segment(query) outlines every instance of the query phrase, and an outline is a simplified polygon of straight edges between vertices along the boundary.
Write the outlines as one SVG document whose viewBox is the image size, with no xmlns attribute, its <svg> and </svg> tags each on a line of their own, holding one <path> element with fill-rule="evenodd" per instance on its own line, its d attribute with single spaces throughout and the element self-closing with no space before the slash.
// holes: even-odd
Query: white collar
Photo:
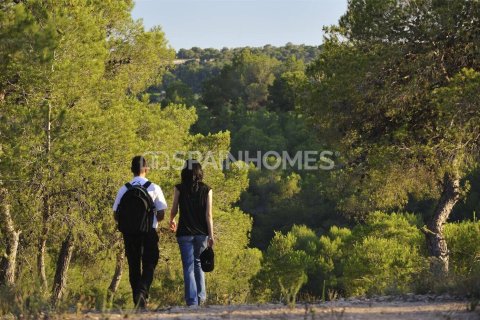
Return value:
<svg viewBox="0 0 480 320">
<path fill-rule="evenodd" d="M 148 179 L 144 177 L 137 176 L 133 178 L 130 183 L 140 183 L 142 184 L 148 181 Z"/>
</svg>

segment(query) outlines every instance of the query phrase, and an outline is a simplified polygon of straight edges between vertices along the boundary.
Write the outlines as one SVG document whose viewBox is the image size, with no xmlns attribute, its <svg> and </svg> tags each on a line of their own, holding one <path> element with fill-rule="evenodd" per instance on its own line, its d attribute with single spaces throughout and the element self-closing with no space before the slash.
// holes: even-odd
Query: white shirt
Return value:
<svg viewBox="0 0 480 320">
<path fill-rule="evenodd" d="M 168 207 L 167 206 L 164 195 L 160 187 L 153 182 L 147 189 L 147 190 L 153 201 L 157 211 L 164 210 Z M 115 201 L 113 205 L 113 211 L 116 211 L 121 199 L 126 192 L 127 188 L 124 184 L 119 190 L 116 197 Z M 143 185 L 149 180 L 143 177 L 137 176 L 130 181 L 130 185 Z M 158 223 L 156 215 L 154 215 L 153 223 L 152 227 L 157 229 Z"/>
</svg>

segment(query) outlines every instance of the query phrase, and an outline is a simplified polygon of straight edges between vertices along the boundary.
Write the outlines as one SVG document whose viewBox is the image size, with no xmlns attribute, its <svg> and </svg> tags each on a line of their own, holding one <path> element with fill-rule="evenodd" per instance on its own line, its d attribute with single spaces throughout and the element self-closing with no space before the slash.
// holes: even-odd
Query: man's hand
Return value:
<svg viewBox="0 0 480 320">
<path fill-rule="evenodd" d="M 171 220 L 169 224 L 170 225 L 170 229 L 172 232 L 176 232 L 177 228 L 177 224 L 176 224 L 175 220 Z"/>
<path fill-rule="evenodd" d="M 158 210 L 156 213 L 157 221 L 159 222 L 163 220 L 165 216 L 165 210 Z"/>
</svg>

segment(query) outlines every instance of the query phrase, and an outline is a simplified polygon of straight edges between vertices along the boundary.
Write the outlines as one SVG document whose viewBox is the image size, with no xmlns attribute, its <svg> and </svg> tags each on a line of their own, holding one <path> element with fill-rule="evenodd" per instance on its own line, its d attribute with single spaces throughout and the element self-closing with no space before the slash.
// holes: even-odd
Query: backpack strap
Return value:
<svg viewBox="0 0 480 320">
<path fill-rule="evenodd" d="M 151 185 L 151 181 L 147 181 L 143 186 L 145 189 L 149 189 L 147 188 Z"/>
<path fill-rule="evenodd" d="M 144 188 L 147 194 L 150 204 L 151 209 L 151 213 L 154 214 L 156 210 L 156 208 L 154 204 L 154 202 L 151 196 L 149 195 L 147 190 L 148 188 L 152 183 L 151 181 L 147 181 L 142 187 Z"/>
<path fill-rule="evenodd" d="M 128 181 L 125 185 L 125 186 L 127 189 L 128 190 L 132 189 L 133 187 Z"/>
</svg>

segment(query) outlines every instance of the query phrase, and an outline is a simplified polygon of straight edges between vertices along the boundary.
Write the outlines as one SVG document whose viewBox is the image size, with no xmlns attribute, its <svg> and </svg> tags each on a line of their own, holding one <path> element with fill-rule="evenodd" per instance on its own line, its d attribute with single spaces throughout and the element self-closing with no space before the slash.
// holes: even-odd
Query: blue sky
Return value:
<svg viewBox="0 0 480 320">
<path fill-rule="evenodd" d="M 137 0 L 133 13 L 134 19 L 142 18 L 147 29 L 156 25 L 160 25 L 165 33 L 172 47 L 177 50 L 181 48 L 189 48 L 196 46 L 203 48 L 211 47 L 215 48 L 271 45 L 280 46 L 290 42 L 297 44 L 319 45 L 322 41 L 322 26 L 336 23 L 341 15 L 346 11 L 347 0 Z"/>
</svg>

